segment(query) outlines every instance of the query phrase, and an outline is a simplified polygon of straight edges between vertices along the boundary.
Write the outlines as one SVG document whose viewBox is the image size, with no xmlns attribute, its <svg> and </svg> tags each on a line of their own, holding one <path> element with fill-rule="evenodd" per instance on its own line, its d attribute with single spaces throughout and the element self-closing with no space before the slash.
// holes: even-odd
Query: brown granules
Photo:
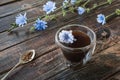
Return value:
<svg viewBox="0 0 120 80">
<path fill-rule="evenodd" d="M 33 54 L 32 52 L 30 52 L 26 53 L 23 57 L 22 55 L 22 60 L 25 61 L 29 61 L 31 58 Z"/>
</svg>

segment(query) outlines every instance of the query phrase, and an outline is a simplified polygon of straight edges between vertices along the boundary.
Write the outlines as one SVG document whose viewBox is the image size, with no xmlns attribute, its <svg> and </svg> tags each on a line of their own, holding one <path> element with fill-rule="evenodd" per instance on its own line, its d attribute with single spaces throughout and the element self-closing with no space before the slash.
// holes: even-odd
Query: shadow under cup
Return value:
<svg viewBox="0 0 120 80">
<path fill-rule="evenodd" d="M 56 44 L 60 47 L 64 55 L 68 62 L 69 60 L 70 64 L 79 63 L 84 64 L 91 59 L 92 55 L 94 52 L 96 45 L 96 36 L 94 32 L 89 28 L 85 26 L 77 24 L 71 24 L 73 25 L 68 25 L 63 27 L 58 30 L 55 36 L 55 40 Z M 79 38 L 77 39 L 81 41 L 82 42 L 77 41 L 79 42 L 77 43 L 72 47 L 63 43 L 62 44 L 59 40 L 58 34 L 59 36 L 59 33 L 63 30 L 69 30 L 67 31 L 71 30 L 76 32 L 78 31 L 84 33 L 80 35 L 80 34 L 75 33 L 80 36 L 77 37 Z M 83 37 L 85 36 L 83 35 L 88 36 L 84 38 L 86 38 L 88 37 L 89 40 L 85 39 L 82 39 L 82 35 Z M 90 43 L 86 45 L 83 45 L 87 43 Z M 81 45 L 80 47 L 75 47 L 78 46 Z M 73 35 L 73 32 L 72 33 Z"/>
</svg>

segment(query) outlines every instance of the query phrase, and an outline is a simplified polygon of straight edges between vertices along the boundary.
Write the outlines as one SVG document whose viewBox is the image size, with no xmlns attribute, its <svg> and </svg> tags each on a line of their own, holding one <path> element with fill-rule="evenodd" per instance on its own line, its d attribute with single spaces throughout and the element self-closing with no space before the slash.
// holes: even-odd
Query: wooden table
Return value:
<svg viewBox="0 0 120 80">
<path fill-rule="evenodd" d="M 109 27 L 112 33 L 112 38 L 110 42 L 108 44 L 108 41 L 100 43 L 99 45 L 97 42 L 97 48 L 93 57 L 87 64 L 81 67 L 78 65 L 76 68 L 72 69 L 66 66 L 64 61 L 65 59 L 61 51 L 57 45 L 55 44 L 54 37 L 57 30 L 61 27 L 68 24 L 74 24 L 72 23 L 85 25 L 89 27 L 95 31 L 97 25 L 96 18 L 97 14 L 102 13 L 106 14 L 107 15 L 113 12 L 116 8 L 120 8 L 120 0 L 116 0 L 110 5 L 106 5 L 102 7 L 101 7 L 89 14 L 84 14 L 86 15 L 80 16 L 75 13 L 70 13 L 68 14 L 64 17 L 60 16 L 55 20 L 48 21 L 48 26 L 49 26 L 46 30 L 42 31 L 38 31 L 33 33 L 28 33 L 28 28 L 33 25 L 34 22 L 31 22 L 24 27 L 22 29 L 22 27 L 14 29 L 12 33 L 6 31 L 10 28 L 10 24 L 14 22 L 15 21 L 15 17 L 18 13 L 22 13 L 27 12 L 27 17 L 35 19 L 39 16 L 43 15 L 42 6 L 47 0 L 0 0 L 0 78 L 1 78 L 18 62 L 20 55 L 21 54 L 25 52 L 26 50 L 35 49 L 36 53 L 35 59 L 31 62 L 22 66 L 20 66 L 13 71 L 8 77 L 7 80 L 120 80 L 120 17 L 117 17 L 109 21 L 110 22 L 105 25 L 105 27 Z M 57 3 L 58 7 L 61 3 L 60 0 L 53 0 Z M 106 0 L 97 0 L 103 2 Z M 103 46 L 103 49 L 100 48 Z"/>
</svg>

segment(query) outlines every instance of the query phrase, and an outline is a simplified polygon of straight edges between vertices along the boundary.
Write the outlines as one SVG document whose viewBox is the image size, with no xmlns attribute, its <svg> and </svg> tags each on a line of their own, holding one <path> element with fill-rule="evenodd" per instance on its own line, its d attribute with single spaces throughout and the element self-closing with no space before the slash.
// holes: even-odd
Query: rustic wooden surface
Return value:
<svg viewBox="0 0 120 80">
<path fill-rule="evenodd" d="M 15 16 L 20 12 L 22 13 L 27 12 L 28 18 L 30 18 L 34 19 L 41 15 L 45 14 L 42 10 L 42 5 L 48 0 L 0 0 L 0 78 L 1 78 L 18 62 L 20 54 L 24 53 L 27 50 L 31 49 L 35 49 L 36 50 L 36 54 L 35 59 L 31 62 L 22 66 L 18 67 L 14 72 L 9 75 L 7 80 L 120 80 L 120 17 L 117 17 L 113 19 L 108 23 L 105 26 L 110 28 L 112 33 L 111 40 L 109 43 L 105 42 L 98 44 L 96 49 L 95 54 L 91 60 L 85 65 L 81 67 L 79 65 L 72 69 L 71 69 L 65 65 L 64 58 L 61 51 L 55 43 L 54 38 L 56 31 L 61 27 L 68 24 L 74 24 L 72 23 L 85 25 L 89 27 L 95 31 L 98 25 L 96 21 L 96 17 L 98 13 L 103 13 L 107 15 L 113 12 L 116 8 L 120 8 L 120 0 L 114 0 L 114 1 L 111 5 L 107 5 L 100 8 L 99 8 L 88 15 L 79 16 L 79 15 L 75 13 L 71 13 L 67 14 L 64 18 L 61 16 L 55 20 L 49 21 L 48 24 L 49 27 L 44 31 L 41 31 L 33 33 L 28 33 L 28 28 L 35 22 L 30 22 L 28 25 L 23 28 L 19 28 L 15 29 L 11 34 L 6 31 L 10 28 L 10 24 L 15 21 Z M 58 7 L 61 3 L 61 2 L 57 0 L 53 0 L 56 2 Z M 106 0 L 98 0 L 98 2 L 100 1 L 101 2 Z M 100 48 L 103 46 L 103 49 Z"/>
</svg>

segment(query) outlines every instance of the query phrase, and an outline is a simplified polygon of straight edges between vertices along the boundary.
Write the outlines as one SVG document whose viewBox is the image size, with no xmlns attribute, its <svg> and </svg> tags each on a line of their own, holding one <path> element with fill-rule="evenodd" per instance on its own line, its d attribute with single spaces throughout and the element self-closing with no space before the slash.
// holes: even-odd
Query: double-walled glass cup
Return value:
<svg viewBox="0 0 120 80">
<path fill-rule="evenodd" d="M 70 65 L 79 64 L 83 65 L 84 64 L 91 59 L 92 56 L 94 52 L 96 45 L 96 36 L 94 31 L 87 27 L 82 25 L 76 24 L 70 24 L 72 25 L 67 25 L 63 27 L 58 30 L 55 36 L 55 40 L 56 44 L 60 47 L 62 51 L 64 56 L 65 56 L 66 60 L 66 61 L 70 63 Z M 87 46 L 78 47 L 76 48 L 67 46 L 60 42 L 59 37 L 59 33 L 63 30 L 68 30 L 69 31 L 70 30 L 75 31 L 79 31 L 85 34 L 89 37 L 90 41 L 90 44 L 86 45 Z M 80 42 L 84 44 L 86 42 L 84 41 L 82 42 Z"/>
</svg>

